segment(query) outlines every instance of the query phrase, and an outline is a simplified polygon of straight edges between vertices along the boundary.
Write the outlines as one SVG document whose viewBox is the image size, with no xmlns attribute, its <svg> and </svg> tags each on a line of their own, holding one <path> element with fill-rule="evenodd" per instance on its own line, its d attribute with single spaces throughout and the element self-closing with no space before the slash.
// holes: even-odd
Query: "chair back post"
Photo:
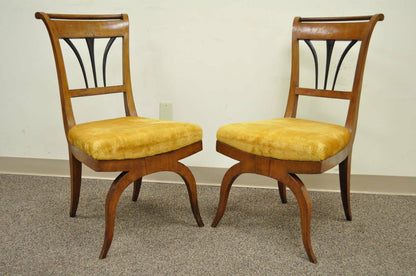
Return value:
<svg viewBox="0 0 416 276">
<path fill-rule="evenodd" d="M 361 43 L 358 60 L 356 67 L 356 71 L 354 81 L 352 92 L 352 97 L 350 101 L 345 127 L 349 129 L 352 133 L 351 140 L 354 141 L 358 119 L 359 105 L 361 96 L 361 92 L 363 80 L 364 71 L 368 49 L 372 33 L 377 22 L 384 20 L 384 14 L 377 14 L 372 16 L 367 24 L 367 27 L 365 31 L 365 35 Z"/>
<path fill-rule="evenodd" d="M 34 15 L 37 19 L 41 19 L 44 23 L 47 29 L 51 42 L 54 55 L 57 75 L 60 92 L 61 106 L 64 125 L 65 131 L 67 135 L 70 128 L 75 125 L 75 120 L 72 107 L 71 101 L 69 96 L 67 92 L 68 90 L 68 83 L 66 71 L 63 60 L 62 50 L 57 36 L 57 32 L 54 27 L 54 25 L 48 14 L 42 12 L 38 12 Z"/>
<path fill-rule="evenodd" d="M 378 14 L 371 16 L 339 17 L 306 18 L 296 17 L 293 22 L 292 37 L 292 52 L 291 75 L 289 94 L 285 113 L 285 117 L 296 117 L 299 95 L 344 99 L 349 101 L 348 111 L 346 115 L 346 120 L 345 127 L 351 131 L 351 145 L 354 140 L 357 122 L 360 96 L 361 92 L 363 75 L 368 48 L 372 32 L 377 22 L 384 19 L 384 14 Z M 352 42 L 343 53 L 347 54 L 349 50 L 357 41 L 361 42 L 351 91 L 338 91 L 334 90 L 336 78 L 332 90 L 326 88 L 326 79 L 324 89 L 318 89 L 318 78 L 317 73 L 318 69 L 316 53 L 313 47 L 309 42 L 315 40 L 322 40 L 329 42 L 333 44 L 336 40 L 346 41 L 350 40 Z M 311 50 L 315 60 L 316 85 L 314 89 L 304 89 L 299 86 L 299 40 L 305 41 Z M 343 58 L 342 56 L 337 68 L 336 77 Z"/>
<path fill-rule="evenodd" d="M 131 82 L 130 65 L 130 52 L 129 47 L 130 43 L 129 30 L 127 27 L 127 32 L 125 32 L 123 39 L 123 81 L 127 91 L 123 94 L 124 98 L 124 104 L 125 108 L 126 116 L 137 116 L 137 113 L 132 92 Z M 122 20 L 126 21 L 128 25 L 129 20 L 127 14 L 122 14 Z"/>
<path fill-rule="evenodd" d="M 288 100 L 285 113 L 285 117 L 290 117 L 295 118 L 296 116 L 299 96 L 295 93 L 294 89 L 299 86 L 299 44 L 295 30 L 295 26 L 299 25 L 300 17 L 295 17 L 293 21 L 292 36 L 292 53 L 291 72 L 291 76 L 289 92 Z"/>
<path fill-rule="evenodd" d="M 126 116 L 137 116 L 131 86 L 129 55 L 129 23 L 127 14 L 105 15 L 81 15 L 51 14 L 40 12 L 36 12 L 35 17 L 43 21 L 48 31 L 51 42 L 54 55 L 60 93 L 61 105 L 64 124 L 66 135 L 72 127 L 76 125 L 71 100 L 74 97 L 79 97 L 115 93 L 124 93 L 124 103 Z M 65 40 L 80 38 L 90 39 L 101 38 L 115 38 L 122 37 L 122 72 L 123 84 L 118 86 L 97 87 L 97 82 L 95 88 L 89 88 L 85 74 L 84 76 L 87 87 L 82 89 L 69 89 L 68 80 L 62 50 L 60 43 L 61 39 Z"/>
</svg>

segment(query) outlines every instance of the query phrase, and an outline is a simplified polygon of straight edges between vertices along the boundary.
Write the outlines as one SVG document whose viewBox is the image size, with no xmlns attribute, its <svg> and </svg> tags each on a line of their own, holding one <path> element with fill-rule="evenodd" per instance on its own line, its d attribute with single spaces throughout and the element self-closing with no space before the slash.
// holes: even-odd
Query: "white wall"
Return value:
<svg viewBox="0 0 416 276">
<path fill-rule="evenodd" d="M 334 16 L 385 13 L 385 20 L 376 26 L 370 46 L 364 82 L 358 130 L 354 151 L 352 173 L 360 174 L 416 176 L 416 143 L 416 139 L 415 53 L 416 37 L 414 12 L 416 5 L 414 0 L 351 0 L 347 1 L 321 0 L 297 0 L 287 1 L 265 0 L 248 1 L 236 0 L 209 1 L 181 0 L 170 1 L 98 0 L 81 1 L 27 0 L 16 1 L 0 0 L 2 11 L 0 22 L 1 43 L 0 60 L 1 105 L 0 112 L 0 156 L 67 159 L 67 149 L 63 130 L 55 68 L 49 38 L 42 22 L 33 18 L 36 11 L 63 13 L 128 13 L 130 18 L 132 79 L 136 104 L 141 115 L 157 118 L 159 101 L 173 102 L 174 120 L 196 122 L 204 128 L 204 151 L 184 161 L 187 165 L 209 167 L 225 167 L 231 165 L 233 161 L 215 152 L 215 135 L 217 127 L 230 122 L 266 119 L 283 115 L 287 97 L 290 69 L 291 25 L 294 16 Z M 93 110 L 108 112 L 113 105 L 108 101 Z M 306 104 L 306 115 L 315 113 Z"/>
</svg>

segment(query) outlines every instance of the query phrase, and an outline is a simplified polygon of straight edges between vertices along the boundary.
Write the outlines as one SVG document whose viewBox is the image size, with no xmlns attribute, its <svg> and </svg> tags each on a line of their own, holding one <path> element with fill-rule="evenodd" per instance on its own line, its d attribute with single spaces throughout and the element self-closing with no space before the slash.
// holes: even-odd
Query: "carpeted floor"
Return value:
<svg viewBox="0 0 416 276">
<path fill-rule="evenodd" d="M 69 218 L 69 178 L 13 175 L 0 175 L 0 275 L 416 275 L 416 197 L 383 195 L 352 194 L 353 221 L 349 222 L 344 219 L 339 193 L 311 192 L 312 210 L 311 237 L 318 264 L 311 264 L 307 259 L 301 240 L 299 210 L 295 199 L 289 191 L 287 204 L 281 204 L 277 190 L 233 187 L 225 215 L 216 229 L 210 227 L 216 211 L 220 187 L 208 186 L 198 186 L 199 204 L 205 227 L 199 229 L 192 215 L 185 185 L 144 183 L 138 202 L 131 202 L 131 186 L 123 193 L 118 206 L 114 239 L 107 258 L 103 260 L 98 259 L 104 232 L 104 200 L 111 181 L 84 179 L 77 217 Z"/>
</svg>

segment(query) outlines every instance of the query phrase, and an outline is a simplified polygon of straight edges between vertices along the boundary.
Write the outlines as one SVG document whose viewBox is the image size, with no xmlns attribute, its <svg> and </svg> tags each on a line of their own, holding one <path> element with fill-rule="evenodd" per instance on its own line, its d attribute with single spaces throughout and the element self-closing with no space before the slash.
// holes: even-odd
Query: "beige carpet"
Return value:
<svg viewBox="0 0 416 276">
<path fill-rule="evenodd" d="M 114 239 L 106 260 L 98 260 L 104 234 L 104 201 L 110 182 L 103 180 L 84 180 L 77 217 L 69 218 L 69 178 L 9 175 L 0 175 L 0 275 L 416 275 L 416 197 L 383 195 L 352 194 L 353 221 L 349 222 L 344 219 L 339 193 L 311 192 L 312 222 L 311 230 L 312 242 L 318 261 L 316 265 L 308 261 L 302 245 L 298 207 L 295 199 L 289 191 L 287 204 L 281 204 L 277 190 L 241 188 L 233 187 L 225 215 L 217 228 L 209 227 L 215 214 L 220 187 L 198 186 L 198 191 L 201 214 L 206 226 L 198 229 L 192 215 L 185 185 L 144 183 L 139 200 L 132 203 L 130 186 L 123 194 L 118 206 Z"/>
</svg>

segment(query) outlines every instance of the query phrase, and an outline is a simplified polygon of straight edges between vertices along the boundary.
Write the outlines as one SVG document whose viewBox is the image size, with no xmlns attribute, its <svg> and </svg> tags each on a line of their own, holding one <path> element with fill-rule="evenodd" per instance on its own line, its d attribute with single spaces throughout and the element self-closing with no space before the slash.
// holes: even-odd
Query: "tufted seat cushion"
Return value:
<svg viewBox="0 0 416 276">
<path fill-rule="evenodd" d="M 100 160 L 113 160 L 132 159 L 151 156 L 175 150 L 199 141 L 202 139 L 202 130 L 197 124 L 175 122 L 145 118 L 134 116 L 78 124 L 71 128 L 68 134 L 68 139 L 71 144 L 95 159 Z"/>
<path fill-rule="evenodd" d="M 343 149 L 349 142 L 351 135 L 350 131 L 346 128 L 342 126 L 332 124 L 293 118 L 281 118 L 261 121 L 229 124 L 218 129 L 217 134 L 217 140 L 240 150 L 260 156 L 269 157 L 283 160 L 306 161 L 322 161 L 334 155 Z"/>
</svg>

